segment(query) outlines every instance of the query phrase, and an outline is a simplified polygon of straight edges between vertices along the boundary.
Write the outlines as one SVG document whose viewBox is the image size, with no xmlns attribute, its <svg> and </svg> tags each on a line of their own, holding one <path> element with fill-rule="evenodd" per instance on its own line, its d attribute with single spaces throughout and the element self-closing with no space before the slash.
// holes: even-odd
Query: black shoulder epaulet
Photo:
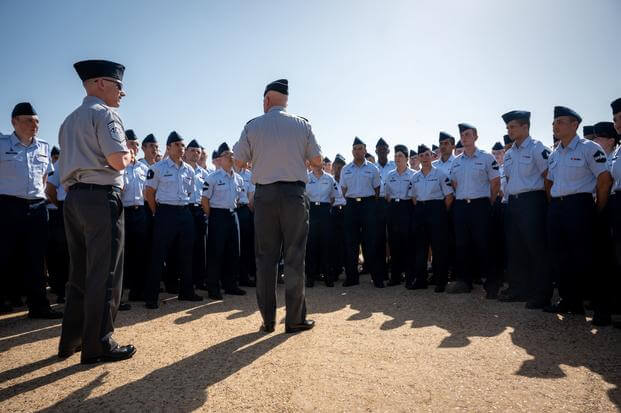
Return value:
<svg viewBox="0 0 621 413">
<path fill-rule="evenodd" d="M 247 125 L 256 119 L 258 118 L 256 117 L 251 119 L 245 124 Z"/>
<path fill-rule="evenodd" d="M 297 116 L 299 118 L 303 119 L 304 121 L 309 122 L 308 119 L 299 115 L 294 115 Z"/>
</svg>

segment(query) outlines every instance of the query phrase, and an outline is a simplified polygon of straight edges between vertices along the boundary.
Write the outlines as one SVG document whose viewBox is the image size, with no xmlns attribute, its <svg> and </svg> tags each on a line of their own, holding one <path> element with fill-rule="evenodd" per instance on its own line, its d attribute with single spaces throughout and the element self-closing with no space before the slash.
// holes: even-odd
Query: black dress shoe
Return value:
<svg viewBox="0 0 621 413">
<path fill-rule="evenodd" d="M 446 292 L 450 294 L 454 294 L 469 293 L 471 292 L 471 288 L 465 282 L 461 281 L 456 281 L 449 284 L 448 285 L 446 289 Z"/>
<path fill-rule="evenodd" d="M 136 352 L 136 348 L 132 345 L 127 345 L 125 346 L 118 346 L 106 352 L 100 356 L 88 358 L 81 360 L 81 364 L 92 364 L 102 362 L 115 362 L 125 360 L 131 358 Z"/>
<path fill-rule="evenodd" d="M 50 306 L 36 309 L 31 309 L 28 314 L 28 318 L 35 319 L 59 319 L 63 318 L 63 312 L 55 310 L 53 310 Z"/>
<path fill-rule="evenodd" d="M 239 282 L 239 286 L 250 287 L 256 287 L 256 282 L 252 280 L 245 280 Z"/>
<path fill-rule="evenodd" d="M 445 286 L 443 285 L 436 285 L 434 289 L 434 292 L 438 293 L 442 293 L 445 292 Z"/>
<path fill-rule="evenodd" d="M 306 320 L 299 324 L 289 325 L 285 325 L 285 333 L 295 333 L 304 331 L 312 329 L 315 325 L 315 322 L 312 320 Z"/>
<path fill-rule="evenodd" d="M 208 298 L 212 299 L 213 300 L 223 300 L 223 298 L 222 294 L 218 291 L 210 291 L 208 294 Z"/>
<path fill-rule="evenodd" d="M 273 323 L 265 323 L 261 325 L 260 330 L 261 332 L 268 333 L 268 334 L 274 332 L 275 330 L 275 323 L 271 322 Z"/>
<path fill-rule="evenodd" d="M 203 301 L 204 298 L 201 296 L 194 293 L 191 295 L 179 295 L 178 298 L 179 301 L 185 301 L 198 302 Z"/>
<path fill-rule="evenodd" d="M 352 286 L 359 285 L 359 281 L 355 280 L 350 280 L 346 279 L 342 284 L 343 287 L 348 287 Z"/>
<path fill-rule="evenodd" d="M 68 358 L 77 352 L 80 352 L 81 350 L 81 346 L 76 346 L 75 348 L 71 349 L 63 349 L 59 350 L 58 355 L 59 358 L 64 359 Z"/>
<path fill-rule="evenodd" d="M 225 289 L 225 294 L 232 295 L 236 295 L 241 296 L 246 295 L 246 291 L 241 289 L 237 287 L 235 287 L 231 289 Z"/>
<path fill-rule="evenodd" d="M 157 301 L 149 301 L 145 303 L 145 307 L 148 309 L 158 309 L 159 307 L 159 305 Z"/>
<path fill-rule="evenodd" d="M 131 310 L 131 304 L 130 304 L 126 302 L 122 302 L 124 303 L 120 303 L 119 306 L 118 310 L 121 311 L 127 311 Z"/>
<path fill-rule="evenodd" d="M 392 286 L 396 286 L 401 284 L 401 281 L 397 280 L 390 280 L 387 284 L 387 286 L 391 287 Z"/>
</svg>

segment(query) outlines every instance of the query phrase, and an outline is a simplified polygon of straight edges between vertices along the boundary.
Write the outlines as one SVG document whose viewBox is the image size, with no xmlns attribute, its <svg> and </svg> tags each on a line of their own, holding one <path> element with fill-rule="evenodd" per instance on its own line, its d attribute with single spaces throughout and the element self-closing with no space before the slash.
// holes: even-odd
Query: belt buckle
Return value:
<svg viewBox="0 0 621 413">
<path fill-rule="evenodd" d="M 319 202 L 314 202 L 314 205 L 318 206 L 322 203 Z"/>
<path fill-rule="evenodd" d="M 471 199 L 467 199 L 465 200 L 467 204 L 470 204 L 471 203 Z"/>
<path fill-rule="evenodd" d="M 395 202 L 400 202 L 400 199 L 399 198 L 395 198 Z"/>
<path fill-rule="evenodd" d="M 361 202 L 362 200 L 362 198 L 355 198 L 356 202 Z"/>
</svg>

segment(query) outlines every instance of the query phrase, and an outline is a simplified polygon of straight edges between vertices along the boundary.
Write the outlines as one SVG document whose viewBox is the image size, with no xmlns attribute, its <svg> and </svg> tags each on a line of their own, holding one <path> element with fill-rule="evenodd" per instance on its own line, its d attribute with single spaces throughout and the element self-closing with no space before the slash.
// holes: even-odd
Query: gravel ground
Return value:
<svg viewBox="0 0 621 413">
<path fill-rule="evenodd" d="M 131 361 L 82 367 L 77 354 L 62 362 L 56 357 L 60 322 L 28 319 L 21 313 L 0 316 L 0 412 L 42 411 L 133 412 L 217 411 L 222 412 L 249 411 L 387 411 L 501 411 L 564 412 L 621 411 L 621 330 L 610 328 L 593 329 L 586 318 L 576 316 L 562 317 L 523 309 L 523 304 L 486 301 L 480 288 L 468 295 L 437 294 L 430 290 L 408 291 L 397 286 L 378 291 L 365 276 L 361 286 L 350 288 L 317 286 L 306 291 L 310 317 L 319 323 L 313 331 L 287 336 L 281 323 L 269 336 L 257 332 L 261 322 L 252 288 L 246 297 L 225 296 L 225 301 L 208 301 L 196 306 L 163 293 L 165 304 L 158 310 L 146 310 L 138 302 L 130 312 L 119 313 L 115 338 L 121 343 L 133 343 L 139 350 Z M 279 300 L 284 303 L 283 288 L 279 285 Z M 284 318 L 284 308 L 279 308 L 278 319 Z"/>
</svg>

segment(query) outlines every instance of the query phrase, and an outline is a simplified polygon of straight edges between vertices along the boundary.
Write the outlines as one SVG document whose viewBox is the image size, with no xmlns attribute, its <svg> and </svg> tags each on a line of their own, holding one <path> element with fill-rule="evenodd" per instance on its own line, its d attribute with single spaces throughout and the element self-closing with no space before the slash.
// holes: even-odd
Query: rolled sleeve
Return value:
<svg viewBox="0 0 621 413">
<path fill-rule="evenodd" d="M 251 162 L 251 154 L 250 145 L 248 139 L 248 133 L 247 126 L 245 126 L 237 143 L 233 146 L 233 150 L 235 158 L 241 161 L 246 162 Z"/>
<path fill-rule="evenodd" d="M 158 186 L 160 177 L 159 169 L 155 167 L 151 167 L 147 172 L 147 178 L 146 176 L 145 186 L 150 187 L 157 190 Z"/>
<path fill-rule="evenodd" d="M 602 173 L 608 171 L 607 160 L 605 153 L 601 147 L 597 143 L 593 142 L 589 142 L 586 159 L 589 168 L 596 178 Z"/>
<path fill-rule="evenodd" d="M 542 174 L 548 167 L 548 161 L 551 151 L 545 146 L 539 142 L 536 146 L 534 156 L 536 166 L 538 171 Z"/>
<path fill-rule="evenodd" d="M 321 155 L 321 149 L 317 142 L 314 134 L 310 125 L 308 125 L 308 132 L 309 134 L 307 140 L 307 144 L 306 148 L 305 153 L 306 160 L 311 160 L 311 159 Z"/>
<path fill-rule="evenodd" d="M 376 168 L 374 168 L 375 170 L 373 174 L 373 178 L 372 183 L 374 189 L 380 187 L 381 185 L 381 177 L 378 169 Z"/>
<path fill-rule="evenodd" d="M 442 193 L 443 193 L 445 197 L 449 195 L 454 193 L 451 182 L 449 178 L 446 174 L 441 171 L 437 171 L 439 172 L 439 179 L 441 187 Z"/>
</svg>

